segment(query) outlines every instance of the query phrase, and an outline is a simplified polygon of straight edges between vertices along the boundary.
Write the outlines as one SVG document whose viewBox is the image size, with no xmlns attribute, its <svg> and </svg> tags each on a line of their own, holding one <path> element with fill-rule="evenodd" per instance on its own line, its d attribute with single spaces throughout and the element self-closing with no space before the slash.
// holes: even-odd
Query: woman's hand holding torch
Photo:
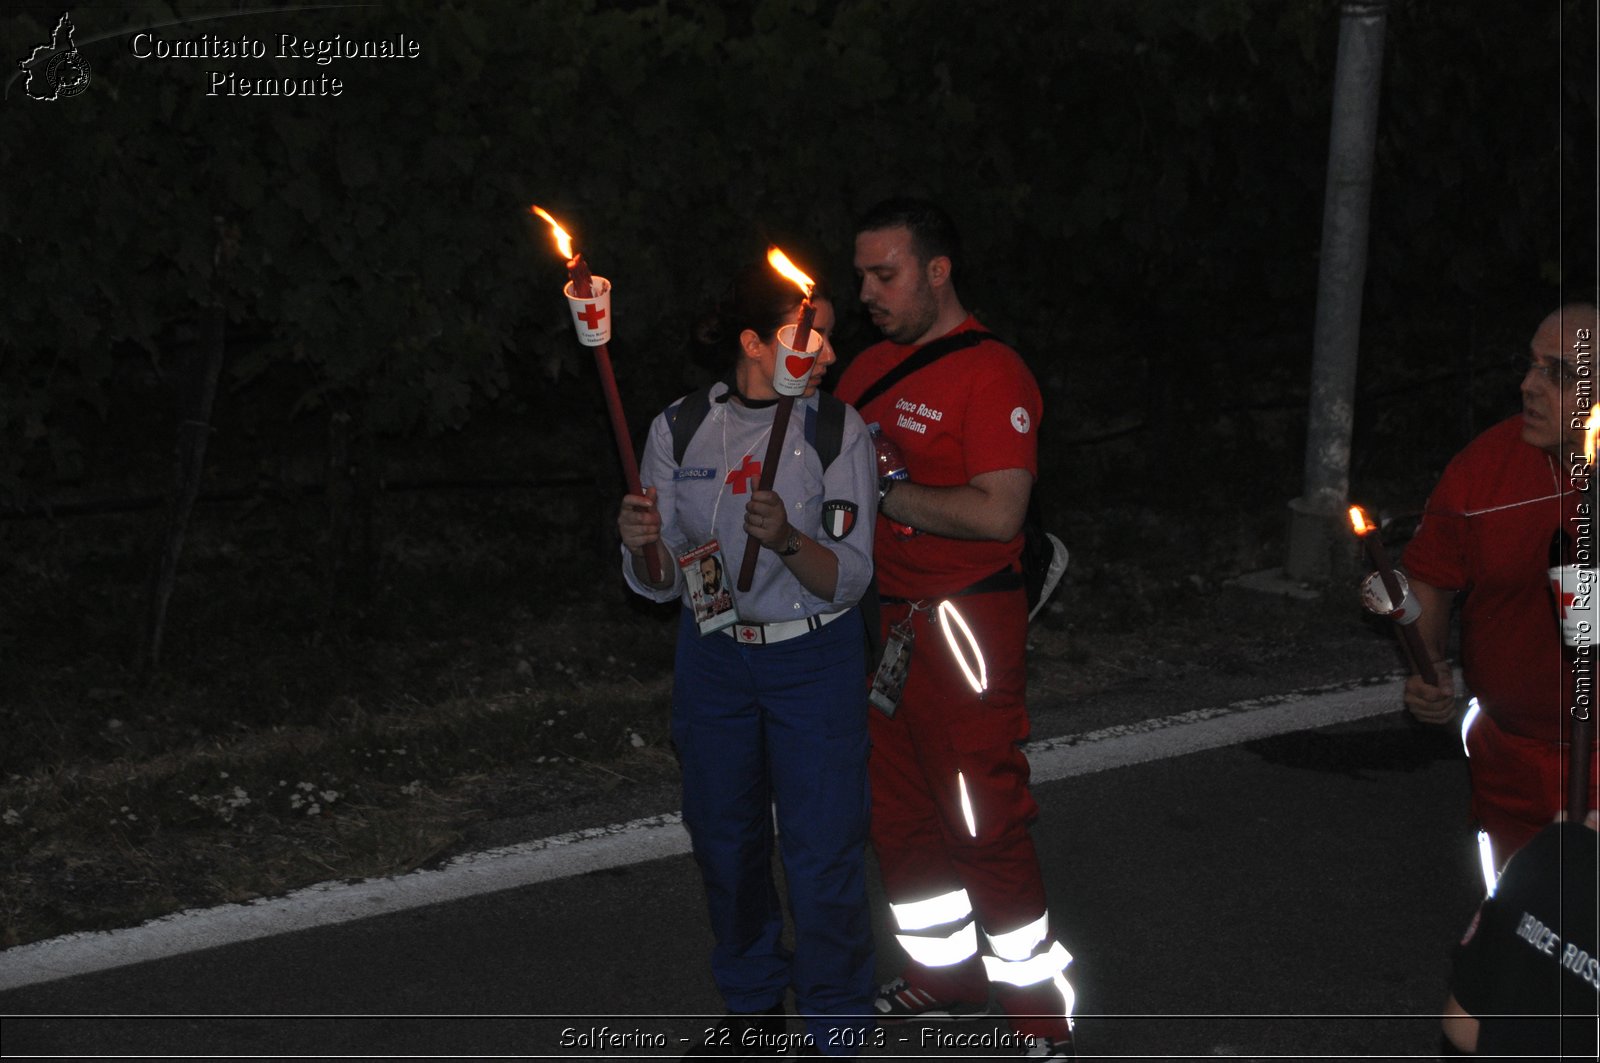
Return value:
<svg viewBox="0 0 1600 1063">
<path fill-rule="evenodd" d="M 784 500 L 775 492 L 756 489 L 746 506 L 744 528 L 747 534 L 761 545 L 779 551 L 787 545 L 790 536 L 795 530 L 788 520 Z"/>
<path fill-rule="evenodd" d="M 624 496 L 618 518 L 618 532 L 623 545 L 636 560 L 635 571 L 643 580 L 656 587 L 670 586 L 670 581 L 661 577 L 663 569 L 659 552 L 661 517 L 656 505 L 656 487 L 645 487 L 637 494 L 631 493 Z"/>
</svg>

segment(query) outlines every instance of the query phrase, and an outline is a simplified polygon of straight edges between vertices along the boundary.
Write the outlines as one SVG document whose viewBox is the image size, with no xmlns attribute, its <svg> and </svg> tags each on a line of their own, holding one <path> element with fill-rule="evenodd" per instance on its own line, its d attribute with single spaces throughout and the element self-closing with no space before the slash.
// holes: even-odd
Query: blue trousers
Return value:
<svg viewBox="0 0 1600 1063">
<path fill-rule="evenodd" d="M 745 645 L 720 632 L 701 636 L 685 609 L 678 638 L 671 729 L 683 777 L 683 816 L 705 884 L 713 938 L 712 973 L 730 1011 L 758 1011 L 782 1002 L 792 986 L 797 1010 L 824 1053 L 853 1055 L 862 1039 L 838 1033 L 872 1028 L 874 955 L 866 890 L 865 853 L 869 824 L 867 705 L 862 622 L 856 612 L 796 638 L 768 645 Z M 792 953 L 782 941 L 784 918 L 773 873 L 773 805 L 795 935 Z"/>
</svg>

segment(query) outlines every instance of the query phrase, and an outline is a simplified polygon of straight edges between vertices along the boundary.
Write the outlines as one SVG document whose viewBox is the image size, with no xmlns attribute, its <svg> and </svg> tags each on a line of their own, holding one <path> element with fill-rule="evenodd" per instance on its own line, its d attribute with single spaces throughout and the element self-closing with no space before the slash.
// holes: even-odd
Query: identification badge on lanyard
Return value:
<svg viewBox="0 0 1600 1063">
<path fill-rule="evenodd" d="M 912 655 L 914 636 L 910 615 L 891 626 L 886 644 L 869 693 L 869 702 L 889 717 L 893 716 L 901 699 Z"/>
<path fill-rule="evenodd" d="M 726 578 L 726 567 L 723 561 L 718 540 L 714 539 L 679 556 L 678 561 L 690 594 L 690 603 L 700 634 L 716 632 L 737 623 L 739 619 Z"/>
</svg>

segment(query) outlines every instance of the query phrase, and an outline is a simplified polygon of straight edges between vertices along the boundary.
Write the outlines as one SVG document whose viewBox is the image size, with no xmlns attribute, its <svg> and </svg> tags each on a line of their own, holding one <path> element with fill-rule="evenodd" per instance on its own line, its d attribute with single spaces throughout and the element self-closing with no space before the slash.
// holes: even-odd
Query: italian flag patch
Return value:
<svg viewBox="0 0 1600 1063">
<path fill-rule="evenodd" d="M 835 541 L 843 540 L 851 531 L 856 524 L 858 508 L 853 502 L 842 500 L 830 500 L 823 503 L 822 527 L 826 534 Z"/>
</svg>

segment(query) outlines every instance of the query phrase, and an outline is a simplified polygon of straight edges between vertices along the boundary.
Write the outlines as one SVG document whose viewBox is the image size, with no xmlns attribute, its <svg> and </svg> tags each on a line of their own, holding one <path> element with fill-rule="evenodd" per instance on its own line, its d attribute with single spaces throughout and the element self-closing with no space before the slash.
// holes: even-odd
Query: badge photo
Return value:
<svg viewBox="0 0 1600 1063">
<path fill-rule="evenodd" d="M 892 626 L 869 692 L 869 703 L 889 717 L 893 717 L 900 701 L 909 669 L 915 640 L 913 627 L 909 617 Z"/>
<path fill-rule="evenodd" d="M 678 562 L 688 589 L 690 604 L 701 635 L 724 629 L 738 622 L 739 618 L 733 602 L 726 569 L 717 539 L 712 540 L 678 557 Z"/>
</svg>

